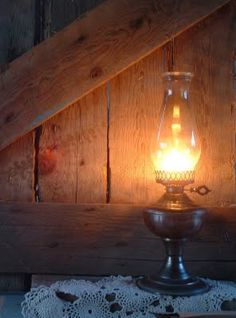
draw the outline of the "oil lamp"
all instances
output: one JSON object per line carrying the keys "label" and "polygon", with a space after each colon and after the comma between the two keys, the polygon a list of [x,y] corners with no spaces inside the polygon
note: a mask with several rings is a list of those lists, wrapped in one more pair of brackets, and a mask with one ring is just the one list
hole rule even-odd
{"label": "oil lamp", "polygon": [[[185,267],[183,256],[183,246],[185,241],[190,238],[199,231],[203,223],[206,211],[199,206],[195,205],[185,193],[185,187],[194,182],[194,173],[195,167],[200,157],[201,149],[200,143],[193,114],[189,100],[189,88],[192,77],[192,73],[184,72],[168,72],[163,74],[163,81],[165,88],[164,93],[164,97],[158,129],[157,142],[155,152],[152,156],[156,175],[156,182],[162,184],[165,188],[165,192],[156,205],[156,206],[145,210],[143,214],[145,223],[150,230],[156,235],[162,238],[166,251],[166,259],[159,274],[155,277],[145,277],[137,280],[137,284],[140,288],[150,292],[157,292],[161,294],[174,295],[195,295],[209,291],[209,286],[200,278],[190,276]],[[207,194],[210,190],[205,186],[194,188],[190,190],[196,192],[202,195]]]}

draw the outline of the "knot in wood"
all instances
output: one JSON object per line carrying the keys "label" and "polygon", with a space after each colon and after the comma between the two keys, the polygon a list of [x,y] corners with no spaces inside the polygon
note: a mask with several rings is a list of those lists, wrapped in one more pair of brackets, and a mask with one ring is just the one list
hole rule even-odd
{"label": "knot in wood", "polygon": [[140,28],[141,27],[142,27],[144,21],[144,17],[140,17],[134,20],[131,20],[129,24],[130,28],[136,30]]}
{"label": "knot in wood", "polygon": [[91,70],[90,75],[90,77],[93,78],[97,78],[101,76],[102,74],[103,73],[101,68],[99,67],[95,67]]}

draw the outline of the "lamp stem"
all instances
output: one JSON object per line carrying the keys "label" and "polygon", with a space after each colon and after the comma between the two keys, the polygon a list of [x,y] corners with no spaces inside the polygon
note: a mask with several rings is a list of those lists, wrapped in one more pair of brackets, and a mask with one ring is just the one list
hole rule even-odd
{"label": "lamp stem", "polygon": [[183,246],[186,240],[187,239],[174,239],[164,238],[163,241],[165,246],[166,252],[166,258],[160,273],[160,278],[164,280],[168,279],[169,280],[177,281],[179,280],[184,281],[182,280],[187,280],[191,277],[190,276],[186,270],[183,258]]}

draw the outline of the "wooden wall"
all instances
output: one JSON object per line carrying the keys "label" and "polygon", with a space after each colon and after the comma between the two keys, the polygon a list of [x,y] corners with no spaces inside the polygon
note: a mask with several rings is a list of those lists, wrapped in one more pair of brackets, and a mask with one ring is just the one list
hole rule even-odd
{"label": "wooden wall", "polygon": [[110,110],[110,153],[111,175],[111,202],[138,202],[142,203],[155,202],[161,189],[155,184],[150,156],[154,139],[156,135],[156,123],[161,103],[162,93],[160,79],[161,72],[168,70],[175,70],[192,71],[195,75],[191,88],[191,96],[202,141],[202,156],[197,171],[196,184],[207,184],[213,191],[207,196],[199,199],[204,203],[211,205],[226,205],[236,201],[235,174],[235,161],[236,157],[235,138],[235,122],[236,118],[235,97],[235,91],[233,91],[233,52],[235,48],[236,35],[235,10],[235,1],[218,12],[176,38],[165,47],[157,51],[112,80],[111,85]]}
{"label": "wooden wall", "polygon": [[[0,177],[1,183],[0,200],[32,201],[33,197],[34,167],[34,133],[32,132],[22,138],[0,153]],[[35,22],[35,0],[24,0],[20,1],[0,1],[0,67],[4,69],[9,62],[31,48],[35,42],[35,34],[34,30]]]}
{"label": "wooden wall", "polygon": [[[187,31],[94,91],[0,153],[0,176],[1,184],[0,199],[14,201],[81,203],[124,203],[149,204],[155,202],[163,191],[162,186],[156,185],[150,157],[157,129],[156,125],[162,98],[162,88],[160,76],[163,71],[172,70],[191,71],[195,73],[191,89],[191,96],[196,115],[197,124],[201,134],[203,152],[197,171],[196,184],[205,184],[213,190],[207,197],[197,198],[202,203],[213,206],[228,206],[236,201],[236,107],[234,81],[236,30],[236,1],[232,0],[229,4]],[[1,67],[37,43],[51,36],[84,12],[99,4],[102,0],[27,0],[19,1],[15,0],[7,3],[0,2],[0,36],[0,63]]]}
{"label": "wooden wall", "polygon": [[[103,89],[99,89],[97,93],[95,92],[79,103],[83,106],[84,111],[80,110],[77,104],[74,106],[74,110],[69,111],[74,121],[74,127],[68,122],[60,129],[60,119],[54,128],[47,133],[47,126],[41,127],[30,133],[8,147],[0,153],[0,179],[1,185],[0,200],[7,201],[23,201],[36,202],[41,200],[41,193],[44,200],[53,200],[57,199],[62,201],[77,202],[76,196],[79,191],[75,182],[74,176],[76,172],[76,167],[72,161],[78,157],[74,154],[76,138],[68,147],[68,135],[61,130],[69,129],[69,136],[74,135],[73,130],[77,125],[77,121],[80,117],[81,126],[78,130],[78,134],[84,127],[91,130],[93,116],[100,116],[100,109],[95,109],[93,114],[87,111],[87,105],[101,103],[101,109],[105,109],[104,120],[104,125],[105,129],[101,129],[101,134],[105,132],[103,146],[98,143],[97,148],[98,154],[102,149],[105,154],[105,171],[103,170],[100,178],[104,181],[106,169],[106,153],[104,147],[106,148],[106,110],[104,100],[106,95],[99,94]],[[97,5],[102,0],[88,0],[84,1],[78,0],[20,0],[22,1],[14,0],[12,1],[0,1],[0,70],[4,70],[7,66],[7,64],[31,48],[31,47],[52,35],[71,22],[81,14]],[[26,290],[30,287],[30,278],[28,275],[16,274],[8,274],[0,275],[0,290],[4,291],[15,290],[13,291]],[[58,177],[51,179],[48,175],[48,171],[53,168],[50,166],[51,162],[48,157],[53,157],[53,144],[57,149],[56,142],[60,149],[60,156],[57,156],[56,167],[59,172]],[[69,192],[64,195],[63,190],[57,194],[58,189],[53,195],[53,191],[46,193],[51,187],[50,181],[54,184],[54,188],[66,188],[64,184],[66,180]],[[51,136],[47,142],[52,142],[50,144],[52,152],[48,152],[48,143],[44,147],[44,143],[43,139],[47,134]],[[97,193],[99,200],[104,201],[104,192],[98,188]],[[83,113],[87,118],[86,122],[82,123],[81,114]],[[70,165],[67,160],[69,155],[65,155],[64,151],[72,156]],[[96,156],[92,153],[96,149],[91,149],[91,159]],[[8,273],[8,265],[1,272]],[[66,163],[63,174],[63,157]],[[63,144],[62,135],[65,139],[64,144],[65,148],[62,147]],[[82,199],[82,193],[77,196]],[[77,111],[77,118],[73,117]],[[84,179],[86,183],[86,174],[84,174]],[[12,258],[7,253],[6,257]],[[64,181],[62,181],[62,175],[64,175]],[[57,126],[59,128],[56,135]],[[71,148],[71,153],[67,150]],[[82,167],[82,157],[80,161]],[[19,273],[19,269],[14,272]],[[75,187],[71,188],[74,183]],[[69,175],[65,174],[69,171]],[[68,120],[70,116],[68,113]]]}
{"label": "wooden wall", "polygon": [[[2,188],[0,195],[0,200],[29,201],[49,201],[54,200],[76,202],[76,197],[86,199],[86,191],[77,186],[77,165],[83,166],[82,153],[78,163],[77,148],[79,152],[84,148],[82,144],[93,137],[90,136],[94,117],[103,117],[102,127],[97,127],[101,134],[97,149],[90,140],[91,150],[86,151],[86,164],[90,160],[90,164],[99,188],[101,183],[106,177],[106,169],[100,172],[101,165],[96,168],[92,163],[92,159],[96,163],[96,158],[101,152],[101,160],[106,168],[106,95],[105,88],[102,88],[80,101],[81,109],[76,105],[63,115],[64,119],[55,118],[55,122],[37,129],[1,152],[0,157],[0,177]],[[102,0],[76,1],[66,0],[55,1],[49,0],[26,0],[20,1],[15,0],[10,2],[1,2],[0,7],[0,66],[4,69],[8,63],[29,49],[34,45],[54,34],[87,10],[91,9]],[[104,186],[101,185],[101,189],[97,189],[97,200],[104,201]],[[86,120],[73,134],[73,129],[80,120],[81,116],[86,116]],[[94,112],[90,111],[85,114],[87,106],[101,104],[100,110],[94,108]],[[83,133],[86,129],[88,135],[81,138],[82,142],[77,145],[78,135]],[[78,183],[87,182],[86,170],[82,179],[82,167],[81,170],[81,178]],[[74,121],[74,127],[70,122],[71,115]],[[64,122],[63,128],[59,125]],[[87,197],[88,202],[92,196]],[[54,151],[59,148],[59,153]],[[68,144],[68,138],[72,141]],[[56,155],[56,166],[54,159]],[[54,170],[54,175],[50,174]]]}
{"label": "wooden wall", "polygon": [[[163,189],[155,183],[150,156],[157,130],[156,125],[162,98],[162,87],[159,74],[167,70],[184,70],[196,73],[190,91],[203,146],[202,156],[197,171],[196,184],[206,184],[213,190],[208,196],[201,198],[204,203],[218,206],[227,205],[235,201],[235,99],[233,67],[235,56],[235,0],[214,14],[176,38],[166,45],[80,100],[65,111],[54,117],[45,124],[0,153],[0,173],[1,181],[4,186],[0,194],[0,199],[5,200],[55,202],[81,202],[146,203],[155,202]],[[24,0],[20,6],[17,0],[1,7],[0,23],[2,35],[0,45],[0,61],[2,66],[40,41],[52,35],[85,11],[90,9],[101,1],[64,0],[56,1]]]}
{"label": "wooden wall", "polygon": [[[173,69],[191,71],[195,73],[191,91],[198,127],[201,133],[203,148],[202,158],[197,171],[196,184],[206,184],[213,190],[208,196],[197,199],[209,205],[224,206],[236,201],[235,196],[235,105],[233,87],[233,53],[235,46],[235,1],[232,2],[207,19],[141,61],[113,79],[102,87],[96,90],[65,111],[43,125],[39,141],[39,177],[39,201],[82,202],[145,203],[155,202],[163,189],[155,183],[150,154],[152,150],[157,129],[156,125],[162,98],[162,87],[159,75],[164,71]],[[219,36],[222,40],[218,41]]]}
{"label": "wooden wall", "polygon": [[[54,117],[38,129],[37,148],[37,180],[36,184],[37,192],[37,201],[44,202],[69,202],[73,203],[82,202],[106,202],[107,133],[107,96],[106,85],[104,85],[82,99],[70,107],[64,112]],[[103,1],[97,0],[81,1],[62,0],[58,1],[49,1],[46,9],[47,23],[46,35],[51,36],[84,12]]]}

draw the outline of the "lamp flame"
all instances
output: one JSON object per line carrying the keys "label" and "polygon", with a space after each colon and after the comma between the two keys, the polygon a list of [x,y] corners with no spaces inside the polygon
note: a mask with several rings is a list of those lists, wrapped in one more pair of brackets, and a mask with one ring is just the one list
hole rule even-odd
{"label": "lamp flame", "polygon": [[153,159],[155,170],[159,170],[169,172],[180,172],[194,170],[195,165],[197,160],[198,159],[194,157],[189,148],[186,148],[181,150],[176,148],[168,149],[169,150],[163,149],[162,151],[161,146],[160,148],[153,157]]}

